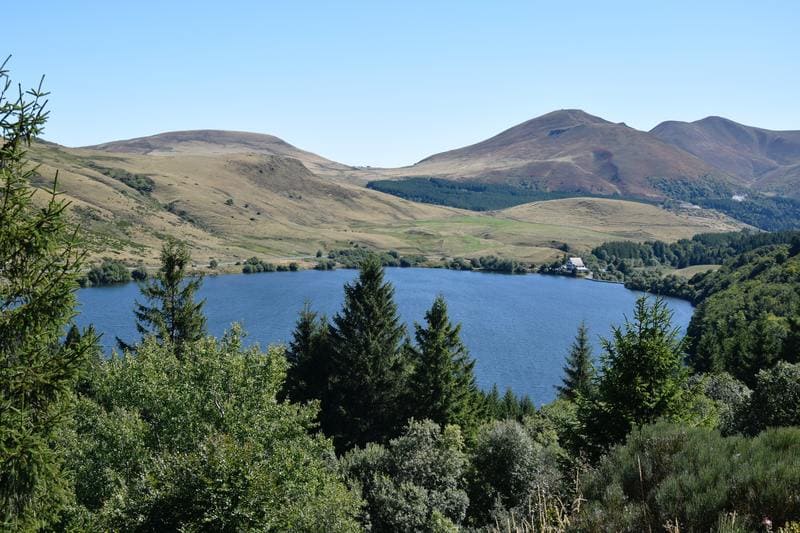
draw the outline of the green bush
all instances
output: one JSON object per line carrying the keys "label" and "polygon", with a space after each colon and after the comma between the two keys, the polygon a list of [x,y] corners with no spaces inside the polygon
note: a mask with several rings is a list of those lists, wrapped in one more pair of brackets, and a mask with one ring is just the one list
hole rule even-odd
{"label": "green bush", "polygon": [[364,495],[367,502],[367,516],[365,522],[377,531],[415,532],[420,531],[442,531],[442,525],[456,526],[464,519],[468,503],[463,479],[467,464],[463,441],[458,426],[449,426],[443,429],[431,421],[416,422],[411,421],[400,436],[390,441],[386,447],[370,443],[364,448],[357,448],[347,454],[341,463],[350,482]]}
{"label": "green bush", "polygon": [[[471,523],[478,526],[492,524],[497,517],[510,512],[516,515],[528,515],[530,506],[535,505],[536,493],[557,494],[563,489],[561,471],[558,465],[564,451],[554,442],[555,434],[549,439],[541,439],[538,431],[532,431],[513,419],[488,423],[480,430],[472,453],[469,478],[470,516]],[[535,425],[529,429],[536,429]]]}
{"label": "green bush", "polygon": [[629,435],[626,443],[613,449],[585,479],[585,496],[588,501],[581,511],[577,529],[581,531],[603,531],[636,532],[661,529],[668,521],[677,522],[682,531],[709,531],[728,514],[734,512],[750,531],[757,530],[763,517],[770,517],[777,526],[800,517],[800,428],[786,428],[769,430],[753,438],[737,436],[723,437],[713,430],[658,423],[635,430]]}
{"label": "green bush", "polygon": [[131,274],[125,265],[119,261],[111,260],[104,260],[101,265],[92,267],[85,277],[81,281],[81,286],[101,286],[129,282],[132,278]]}
{"label": "green bush", "polygon": [[261,260],[256,257],[252,257],[243,263],[242,272],[245,274],[259,273],[266,272],[274,272],[280,270],[277,266],[271,263],[265,262]]}
{"label": "green bush", "polygon": [[148,277],[148,271],[142,266],[140,266],[131,271],[131,278],[135,281],[145,281]]}
{"label": "green bush", "polygon": [[331,441],[314,432],[315,409],[275,400],[284,380],[286,362],[281,349],[271,349],[266,353],[242,347],[240,331],[235,328],[220,341],[208,337],[188,347],[182,359],[150,338],[140,346],[135,354],[100,362],[89,379],[90,396],[84,396],[77,405],[77,420],[72,454],[68,462],[74,476],[78,505],[74,519],[82,521],[82,527],[94,530],[213,530],[220,531],[355,530],[359,501],[346,487],[334,465]]}
{"label": "green bush", "polygon": [[800,426],[800,364],[791,364],[781,361],[773,368],[760,371],[757,376],[755,386],[751,397],[747,419],[743,424],[752,433],[756,433],[766,428],[785,426]]}

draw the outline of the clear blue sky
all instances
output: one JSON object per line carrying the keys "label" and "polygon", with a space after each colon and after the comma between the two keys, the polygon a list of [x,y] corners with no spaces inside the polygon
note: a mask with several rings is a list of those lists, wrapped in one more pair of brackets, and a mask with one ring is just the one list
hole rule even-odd
{"label": "clear blue sky", "polygon": [[436,152],[479,141],[515,124],[557,108],[577,108],[645,130],[666,119],[693,120],[709,115],[722,115],[741,122],[774,129],[800,129],[800,4],[795,1],[553,1],[542,2],[464,1],[264,2],[226,1],[51,1],[4,4],[1,55],[11,53],[13,78],[31,86],[44,73],[53,111],[44,137],[71,147],[180,129],[233,129],[275,134],[296,145],[344,163],[389,166],[409,164]]}

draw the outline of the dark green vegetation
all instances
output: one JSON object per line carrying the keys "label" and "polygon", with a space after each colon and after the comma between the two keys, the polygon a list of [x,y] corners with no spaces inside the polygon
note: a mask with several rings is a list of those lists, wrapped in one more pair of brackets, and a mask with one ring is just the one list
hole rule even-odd
{"label": "dark green vegetation", "polygon": [[[189,345],[200,340],[206,334],[206,320],[202,310],[205,301],[195,302],[195,295],[201,286],[201,277],[188,277],[187,272],[191,259],[187,246],[170,239],[162,249],[161,258],[162,266],[152,279],[139,286],[146,303],[137,302],[134,312],[136,319],[136,329],[145,338],[152,337],[157,341],[171,348],[177,357],[181,357]],[[130,345],[120,342],[120,348],[130,349]]]}
{"label": "dark green vegetation", "polygon": [[743,253],[770,245],[792,245],[800,239],[800,231],[787,231],[771,233],[743,231],[714,234],[699,234],[690,239],[683,239],[673,243],[657,241],[640,243],[627,241],[609,242],[595,248],[586,260],[597,279],[624,281],[627,288],[678,297],[698,303],[708,295],[708,290],[697,286],[706,277],[704,272],[689,279],[664,273],[664,268],[684,268],[692,266],[713,264],[720,265],[741,257]]}
{"label": "dark green vegetation", "polygon": [[[369,182],[366,187],[413,201],[480,211],[498,210],[531,202],[590,195],[565,192],[553,192],[539,189],[533,184],[507,184],[449,180],[440,178],[411,177],[398,180],[378,180]],[[624,199],[618,196],[597,196],[611,198]]]}
{"label": "dark green vegetation", "polygon": [[88,166],[104,175],[119,181],[131,188],[147,196],[155,190],[155,184],[152,178],[148,176],[129,172],[123,169],[113,168],[108,168],[100,166],[95,163],[90,162]]}
{"label": "dark green vegetation", "polygon": [[767,231],[779,231],[797,229],[800,225],[800,201],[793,198],[778,196],[770,196],[751,191],[738,190],[717,181],[707,180],[667,180],[651,179],[653,185],[671,199],[695,204],[705,208],[715,209],[745,223]]}
{"label": "dark green vegetation", "polygon": [[47,117],[43,102],[47,96],[40,88],[24,93],[11,83],[4,63],[0,65],[0,514],[0,529],[8,531],[36,530],[57,522],[60,510],[68,506],[73,496],[69,472],[63,463],[70,447],[64,438],[71,424],[70,407],[76,385],[94,340],[92,332],[74,332],[66,343],[59,342],[74,313],[75,302],[74,294],[83,256],[73,232],[69,230],[65,214],[66,204],[57,198],[55,181],[43,208],[34,204],[34,190],[29,184],[36,171],[27,164],[26,153],[30,139],[40,133]]}
{"label": "dark green vegetation", "polygon": [[663,301],[640,298],[630,319],[603,340],[599,369],[590,365],[585,331],[580,329],[569,357],[561,398],[539,408],[509,391],[501,398],[496,388],[486,395],[476,389],[471,360],[442,298],[435,299],[422,324],[415,325],[413,341],[397,313],[393,287],[384,280],[380,257],[365,256],[358,279],[346,285],[344,306],[331,320],[304,309],[289,347],[245,348],[240,328],[234,325],[221,340],[206,336],[203,303],[194,299],[201,280],[188,275],[189,249],[174,240],[164,244],[159,272],[140,288],[146,300],[134,310],[143,339],[119,355],[103,359],[93,332],[70,327],[81,256],[64,219],[65,205],[52,196],[43,208],[33,205],[23,142],[40,129],[45,117],[34,91],[30,101],[0,99],[4,143],[0,152],[0,435],[0,494],[2,529],[13,531],[567,531],[755,531],[766,516],[787,532],[800,528],[800,362],[799,245],[771,243],[733,256],[719,271],[694,277],[691,284],[702,298],[686,342],[678,338]]}
{"label": "dark green vegetation", "polygon": [[535,201],[569,197],[567,193],[552,193],[522,186],[483,183],[463,182],[438,178],[413,177],[400,180],[379,180],[369,182],[366,187],[414,201],[449,206],[479,211],[496,210]]}
{"label": "dark green vegetation", "polygon": [[287,265],[281,264],[277,265],[269,262],[265,262],[256,257],[253,257],[244,262],[242,269],[242,273],[249,274],[267,272],[274,272],[297,271],[299,267],[298,263],[292,262]]}
{"label": "dark green vegetation", "polygon": [[[596,195],[578,190],[573,192],[542,190],[533,185],[522,183],[509,184],[451,180],[439,178],[411,177],[398,180],[378,180],[369,182],[367,187],[413,201],[480,211],[498,210],[531,202],[576,197],[590,197],[623,199],[652,203],[648,198]],[[767,231],[783,231],[800,227],[800,203],[797,199],[780,196],[771,196],[733,188],[720,181],[710,179],[680,180],[651,178],[650,183],[669,198],[665,203],[666,208],[676,207],[682,202],[688,202],[707,209],[714,209],[742,222]]]}
{"label": "dark green vegetation", "polygon": [[147,270],[139,266],[130,271],[124,263],[111,259],[104,259],[100,265],[92,266],[88,272],[78,280],[81,287],[87,287],[111,285],[130,282],[128,281],[143,281],[147,279],[148,275]]}
{"label": "dark green vegetation", "polygon": [[397,251],[393,250],[386,252],[370,250],[366,248],[354,245],[354,247],[329,251],[327,258],[319,261],[316,268],[323,270],[329,270],[339,266],[343,268],[359,268],[362,263],[368,258],[373,256],[377,258],[382,266],[397,267],[410,267],[419,266],[425,263],[425,257],[421,256],[402,256]]}
{"label": "dark green vegetation", "polygon": [[585,323],[581,323],[564,367],[564,377],[562,385],[557,387],[560,397],[569,400],[574,400],[581,396],[588,397],[593,391],[593,382],[595,375],[592,352],[588,330]]}
{"label": "dark green vegetation", "polygon": [[124,283],[131,281],[132,277],[131,273],[123,263],[113,260],[104,260],[99,266],[93,266],[85,276],[78,281],[82,287],[100,286]]}
{"label": "dark green vegetation", "polygon": [[753,250],[726,264],[719,271],[692,278],[692,285],[700,302],[688,329],[689,364],[701,371],[714,371],[725,370],[751,386],[759,370],[772,366],[777,360],[800,361],[798,312],[800,305],[800,246],[776,245]]}

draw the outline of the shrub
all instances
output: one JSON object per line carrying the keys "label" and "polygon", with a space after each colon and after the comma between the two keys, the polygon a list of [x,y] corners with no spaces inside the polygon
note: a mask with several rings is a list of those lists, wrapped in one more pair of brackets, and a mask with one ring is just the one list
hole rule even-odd
{"label": "shrub", "polygon": [[167,348],[148,338],[135,353],[101,362],[89,379],[94,394],[79,401],[74,450],[69,462],[73,472],[80,513],[88,530],[214,530],[218,531],[267,530],[355,530],[358,500],[344,485],[332,462],[333,452],[330,441],[313,432],[316,409],[275,400],[285,375],[285,360],[281,349],[272,348],[266,353],[242,347],[240,331],[236,327],[220,341],[208,337],[188,347],[185,356],[179,359]]}
{"label": "shrub", "polygon": [[131,274],[123,263],[113,260],[104,260],[101,265],[92,267],[85,277],[81,284],[84,286],[99,286],[130,282],[131,280]]}
{"label": "shrub", "polygon": [[493,522],[493,518],[505,513],[526,514],[533,501],[537,492],[556,494],[562,489],[561,473],[558,464],[562,450],[552,441],[542,444],[521,424],[512,420],[490,422],[480,430],[471,458],[470,481],[470,519],[474,525],[485,525]]}
{"label": "shrub", "polygon": [[714,430],[659,423],[634,430],[625,444],[614,448],[585,480],[585,496],[588,500],[580,514],[578,530],[610,530],[624,532],[658,530],[669,521],[688,531],[709,531],[729,513],[734,512],[749,531],[757,530],[763,517],[770,517],[777,526],[800,517],[800,428],[786,428],[769,430],[754,438],[738,436],[724,437]]}
{"label": "shrub", "polygon": [[147,279],[148,273],[146,269],[142,266],[139,266],[132,271],[131,272],[131,278],[135,281],[143,281]]}
{"label": "shrub", "polygon": [[242,272],[246,274],[268,272],[274,272],[280,269],[274,264],[262,261],[256,257],[253,257],[244,262],[242,269]]}
{"label": "shrub", "polygon": [[442,531],[442,526],[454,527],[464,519],[468,503],[463,478],[467,463],[463,440],[457,426],[449,426],[443,429],[431,421],[416,422],[411,420],[401,436],[391,440],[387,446],[369,444],[364,448],[358,448],[347,454],[343,460],[343,467],[350,482],[363,493],[367,501],[368,524],[376,531]]}
{"label": "shrub", "polygon": [[791,426],[800,425],[800,364],[792,364],[780,361],[776,366],[768,370],[763,370],[758,373],[755,386],[750,401],[749,412],[745,424],[751,433],[756,433],[768,427]]}

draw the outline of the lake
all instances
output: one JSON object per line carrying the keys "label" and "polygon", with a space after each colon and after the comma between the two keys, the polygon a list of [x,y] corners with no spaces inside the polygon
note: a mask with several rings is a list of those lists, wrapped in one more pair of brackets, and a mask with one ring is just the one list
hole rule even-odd
{"label": "lake", "polygon": [[[611,325],[620,325],[632,313],[634,301],[641,293],[625,289],[622,285],[545,275],[509,275],[420,268],[388,268],[385,277],[395,285],[399,312],[413,334],[413,321],[421,322],[436,295],[443,294],[448,303],[451,319],[462,324],[462,338],[476,362],[475,371],[480,386],[488,390],[495,382],[502,390],[509,386],[519,394],[528,394],[538,406],[555,397],[554,385],[560,383],[563,363],[580,322],[586,321],[598,356],[600,335],[609,336]],[[355,270],[309,271],[218,276],[205,278],[200,295],[207,300],[205,308],[210,333],[218,337],[234,322],[240,322],[248,333],[248,341],[265,345],[288,342],[299,312],[307,300],[317,312],[333,316],[342,306],[344,284],[358,276]],[[117,336],[129,342],[137,339],[132,309],[139,292],[136,284],[82,289],[78,291],[79,308],[78,325],[93,324],[102,335],[103,348],[110,354]],[[694,311],[690,303],[677,299],[666,299],[674,314],[674,325],[684,331]]]}

